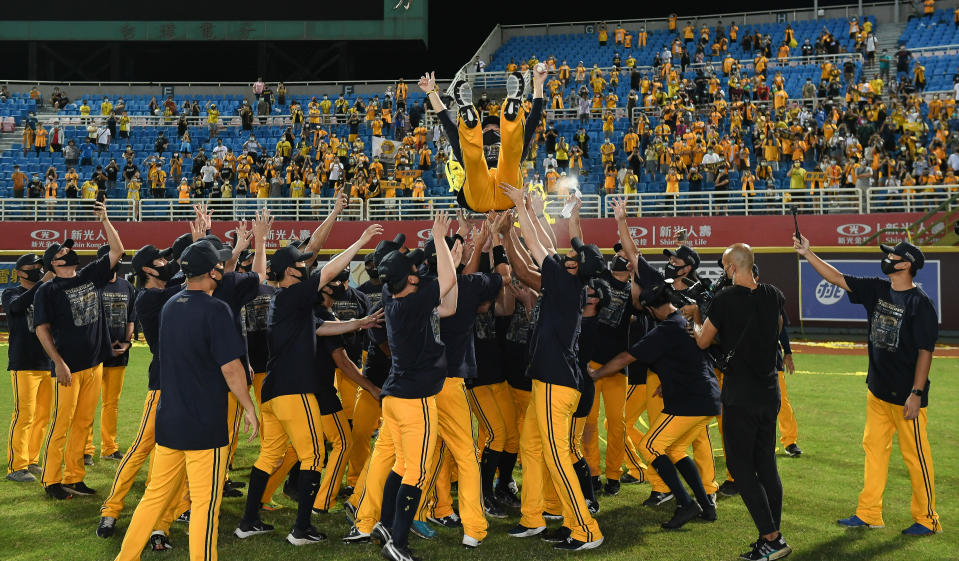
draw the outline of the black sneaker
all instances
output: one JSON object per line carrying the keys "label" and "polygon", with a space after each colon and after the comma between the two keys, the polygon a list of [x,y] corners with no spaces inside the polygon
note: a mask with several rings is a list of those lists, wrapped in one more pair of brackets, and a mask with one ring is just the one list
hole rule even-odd
{"label": "black sneaker", "polygon": [[600,492],[602,489],[602,484],[599,476],[592,476],[590,479],[594,492]]}
{"label": "black sneaker", "polygon": [[243,493],[239,490],[233,487],[232,488],[229,484],[225,484],[223,491],[223,498],[232,498],[243,497]]}
{"label": "black sneaker", "polygon": [[569,551],[579,551],[598,548],[603,543],[604,539],[602,537],[596,540],[589,542],[583,542],[569,537],[564,542],[554,545],[554,549]]}
{"label": "black sneaker", "polygon": [[338,494],[338,498],[346,499],[353,495],[354,490],[354,486],[342,486]]}
{"label": "black sneaker", "polygon": [[727,480],[721,484],[718,489],[718,494],[728,497],[735,496],[739,494],[738,489],[737,489],[733,480]]}
{"label": "black sneaker", "polygon": [[667,493],[652,491],[649,496],[642,504],[645,506],[652,507],[659,506],[665,503],[674,498],[672,493]]}
{"label": "black sneaker", "polygon": [[103,538],[110,538],[114,534],[116,523],[116,518],[112,517],[101,517],[96,530],[96,536]]}
{"label": "black sneaker", "polygon": [[84,454],[83,457],[83,462],[85,466],[94,466],[94,463],[92,454]]}
{"label": "black sneaker", "polygon": [[488,499],[484,499],[484,510],[487,516],[491,518],[506,518],[507,514],[494,500]]}
{"label": "black sneaker", "polygon": [[679,529],[688,522],[704,513],[702,507],[694,500],[689,503],[681,506],[677,506],[671,519],[661,524],[662,529]]}
{"label": "black sneaker", "polygon": [[503,489],[499,489],[494,492],[494,497],[499,504],[512,508],[521,508],[521,501],[511,489],[507,488]]}
{"label": "black sneaker", "polygon": [[621,476],[620,483],[626,485],[644,483],[646,479],[640,479],[633,477],[630,473],[626,473]]}
{"label": "black sneaker", "polygon": [[390,561],[421,561],[420,558],[415,556],[408,546],[397,546],[391,540],[382,547],[381,553],[383,557]]}
{"label": "black sneaker", "polygon": [[287,536],[286,539],[291,545],[299,546],[308,545],[318,543],[327,539],[326,535],[318,531],[314,526],[311,525],[304,529],[293,528]]}
{"label": "black sneaker", "polygon": [[453,97],[455,102],[461,109],[473,105],[473,93],[471,85],[467,80],[459,80],[453,84]]}
{"label": "black sneaker", "polygon": [[343,503],[345,516],[350,523],[354,525],[358,509],[349,502],[347,501]]}
{"label": "black sneaker", "polygon": [[179,516],[176,520],[176,522],[185,523],[189,524],[190,520],[190,510],[187,510]]}
{"label": "black sneaker", "polygon": [[546,531],[546,526],[531,528],[519,524],[507,532],[508,537],[522,538],[534,536],[541,534]]}
{"label": "black sneaker", "polygon": [[348,534],[341,540],[345,543],[351,544],[370,543],[371,541],[371,535],[361,532],[356,526],[352,526]]}
{"label": "black sneaker", "polygon": [[88,496],[93,495],[97,492],[93,489],[90,488],[82,481],[70,484],[63,484],[63,489],[68,492],[74,495]]}
{"label": "black sneaker", "polygon": [[252,536],[269,533],[274,530],[274,526],[264,523],[261,519],[250,523],[241,521],[238,526],[234,531],[235,536],[241,539],[245,539]]}
{"label": "black sneaker", "polygon": [[239,481],[227,480],[225,483],[226,487],[237,489],[243,488],[246,487],[246,483],[241,481]]}
{"label": "black sneaker", "polygon": [[556,544],[564,542],[568,538],[570,537],[571,531],[570,529],[564,526],[560,526],[554,530],[545,532],[541,535],[541,538],[544,542]]}
{"label": "black sneaker", "polygon": [[108,460],[117,461],[121,461],[124,456],[121,452],[115,451],[114,453],[107,455],[101,455],[101,458]]}
{"label": "black sneaker", "polygon": [[161,552],[171,550],[175,548],[169,538],[162,532],[156,531],[150,536],[149,543],[152,551]]}
{"label": "black sneaker", "polygon": [[589,512],[594,515],[600,511],[600,502],[593,500],[587,498],[586,501]]}
{"label": "black sneaker", "polygon": [[800,447],[795,443],[785,446],[786,453],[791,457],[798,457],[802,455],[802,451]]}
{"label": "black sneaker", "polygon": [[462,522],[459,516],[455,512],[448,516],[440,518],[432,517],[428,517],[427,520],[432,523],[448,528],[462,528]]}
{"label": "black sneaker", "polygon": [[63,485],[58,483],[59,484],[53,484],[45,487],[45,491],[48,496],[54,499],[59,500],[64,500],[71,499],[73,495],[64,490]]}
{"label": "black sneaker", "polygon": [[604,492],[608,495],[613,496],[617,495],[620,491],[620,481],[615,479],[607,479],[604,488]]}
{"label": "black sneaker", "polygon": [[707,500],[706,504],[700,504],[702,511],[700,518],[709,522],[717,521],[716,497],[714,493],[707,495]]}
{"label": "black sneaker", "polygon": [[788,556],[792,550],[785,541],[781,534],[777,539],[770,541],[763,539],[759,539],[753,546],[752,550],[746,553],[742,554],[739,558],[745,561],[774,561]]}
{"label": "black sneaker", "polygon": [[391,528],[389,528],[380,522],[377,522],[374,526],[371,532],[371,536],[372,540],[384,545],[388,543],[392,540],[391,532]]}
{"label": "black sneaker", "polygon": [[522,72],[515,71],[506,76],[506,96],[508,100],[521,100],[523,99],[526,87],[526,78]]}

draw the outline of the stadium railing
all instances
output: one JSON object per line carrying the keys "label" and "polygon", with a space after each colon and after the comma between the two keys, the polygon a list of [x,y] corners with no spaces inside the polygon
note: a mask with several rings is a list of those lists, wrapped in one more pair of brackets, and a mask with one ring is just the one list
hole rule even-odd
{"label": "stadium railing", "polygon": [[[332,197],[319,197],[315,198],[234,198],[192,199],[187,202],[181,202],[176,199],[157,199],[141,200],[138,205],[139,209],[139,221],[169,221],[190,220],[194,217],[193,204],[204,204],[212,211],[214,219],[249,220],[255,217],[256,212],[267,209],[276,220],[302,221],[307,220],[320,220],[329,214],[333,209],[336,199]],[[364,220],[366,215],[364,202],[359,199],[352,199],[341,214],[342,218],[349,220]]]}
{"label": "stadium railing", "polygon": [[[0,198],[0,221],[75,221],[94,220],[93,213],[93,206],[96,200],[84,199],[14,199]],[[123,221],[137,220],[138,208],[136,201],[123,199],[108,199],[105,203],[110,217]]]}
{"label": "stadium railing", "polygon": [[758,190],[747,196],[743,191],[708,191],[669,193],[641,193],[607,196],[604,207],[605,216],[613,216],[612,202],[620,198],[626,201],[627,214],[631,216],[666,217],[697,215],[716,216],[733,215],[781,214],[789,212],[794,205],[803,213],[827,214],[850,213],[862,213],[863,207],[860,189],[854,188],[822,189]]}
{"label": "stadium railing", "polygon": [[[959,192],[959,186],[954,185],[950,186],[937,185],[930,191],[928,186],[919,185],[906,187],[899,186],[893,187],[872,187],[867,190],[866,203],[866,213],[891,212],[910,212],[925,211],[946,203]],[[945,210],[954,210],[951,206],[947,204]]]}
{"label": "stadium railing", "polygon": [[[421,220],[432,219],[438,211],[454,211],[460,207],[454,196],[443,197],[387,199],[371,199],[366,202],[366,219],[371,221],[400,219],[413,220]],[[580,216],[586,218],[598,218],[603,217],[603,210],[601,196],[594,194],[582,194],[581,201]],[[546,202],[545,212],[552,217],[559,216],[563,207],[566,203],[566,197],[555,195],[548,195]]]}

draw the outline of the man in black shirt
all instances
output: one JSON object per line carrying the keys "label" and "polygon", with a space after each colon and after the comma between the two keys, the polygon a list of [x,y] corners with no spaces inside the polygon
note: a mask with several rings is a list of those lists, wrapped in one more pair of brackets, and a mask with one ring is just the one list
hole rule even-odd
{"label": "man in black shirt", "polygon": [[[101,388],[101,420],[100,424],[101,442],[101,454],[103,458],[117,461],[122,460],[123,454],[119,452],[119,446],[117,442],[117,425],[119,401],[134,331],[134,308],[135,288],[125,279],[118,277],[117,270],[119,263],[112,268],[113,276],[110,282],[99,290],[110,336],[110,356],[104,360]],[[94,452],[92,428],[86,444],[85,455],[92,457]],[[97,259],[109,254],[110,246],[104,245],[97,250]]]}
{"label": "man in black shirt", "polygon": [[[349,286],[350,270],[346,267],[328,286],[333,295],[334,300],[329,310],[340,320],[348,321],[364,317],[368,314],[369,304],[366,294],[356,288]],[[337,367],[335,386],[342,400],[343,415],[352,427],[354,421],[354,415],[353,410],[358,386]],[[346,353],[358,370],[362,366],[363,352],[366,347],[366,330],[360,330],[343,335]]]}
{"label": "man in black shirt", "polygon": [[913,280],[924,264],[923,252],[911,243],[903,242],[894,247],[880,245],[885,255],[879,266],[888,279],[855,277],[843,274],[814,254],[809,247],[809,241],[804,237],[794,241],[794,247],[826,281],[848,292],[850,301],[865,306],[868,336],[867,410],[863,444],[865,452],[864,486],[854,515],[838,521],[842,526],[883,528],[882,503],[893,433],[897,433],[901,452],[909,471],[912,488],[911,513],[915,523],[903,531],[903,535],[924,536],[942,532],[936,511],[933,463],[927,433],[927,412],[930,367],[938,332],[938,318],[931,300]]}
{"label": "man in black shirt", "polygon": [[725,274],[734,285],[714,297],[706,321],[700,325],[700,313],[698,308],[693,311],[696,342],[701,349],[710,348],[718,334],[723,356],[727,362],[722,390],[724,441],[728,468],[761,536],[741,558],[752,561],[762,561],[784,557],[791,551],[780,531],[782,504],[782,486],[776,464],[776,423],[780,405],[777,368],[778,336],[782,327],[781,311],[784,300],[782,293],[775,286],[755,283],[752,271],[755,256],[747,244],[734,244],[724,251],[722,259]]}
{"label": "man in black shirt", "polygon": [[2,308],[6,314],[9,333],[8,362],[13,388],[14,409],[9,433],[7,479],[16,482],[34,482],[40,473],[39,458],[43,438],[50,415],[50,406],[52,402],[53,382],[50,376],[50,362],[35,334],[33,318],[34,297],[41,284],[54,276],[52,271],[43,272],[41,258],[32,252],[21,256],[16,260],[15,271],[19,282],[17,286],[5,289],[2,294]]}
{"label": "man in black shirt", "polygon": [[96,492],[83,482],[85,471],[83,454],[87,437],[93,422],[102,373],[102,363],[110,354],[109,335],[98,290],[107,284],[112,277],[111,271],[125,251],[116,230],[110,222],[103,204],[95,201],[94,212],[102,223],[110,249],[110,254],[92,262],[78,271],[79,256],[73,249],[73,239],[66,239],[63,244],[53,243],[44,253],[44,265],[57,276],[39,287],[34,300],[34,321],[37,336],[51,360],[57,381],[54,403],[53,422],[47,437],[42,480],[48,495],[58,500],[67,499],[74,495],[91,495]]}

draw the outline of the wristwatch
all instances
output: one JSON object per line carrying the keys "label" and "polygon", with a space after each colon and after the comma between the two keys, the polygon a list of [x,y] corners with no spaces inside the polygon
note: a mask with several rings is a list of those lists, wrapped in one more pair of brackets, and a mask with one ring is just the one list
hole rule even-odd
{"label": "wristwatch", "polygon": [[910,393],[917,396],[922,397],[924,393],[925,392],[921,389],[912,389]]}

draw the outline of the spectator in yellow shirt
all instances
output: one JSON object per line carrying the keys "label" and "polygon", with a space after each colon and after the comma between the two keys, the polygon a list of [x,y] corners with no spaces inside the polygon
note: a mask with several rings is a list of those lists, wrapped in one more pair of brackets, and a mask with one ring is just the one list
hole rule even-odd
{"label": "spectator in yellow shirt", "polygon": [[666,175],[666,193],[679,193],[679,183],[682,177],[677,171],[674,166],[670,166],[669,170]]}
{"label": "spectator in yellow shirt", "polygon": [[142,183],[140,179],[139,172],[136,172],[129,182],[127,184],[127,199],[130,200],[139,201],[141,197],[140,191]]}
{"label": "spectator in yellow shirt", "polygon": [[426,185],[422,178],[418,177],[414,181],[412,185],[412,198],[425,198],[425,191]]}

